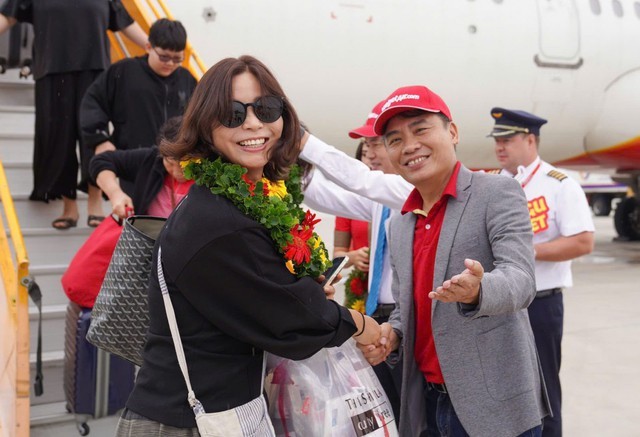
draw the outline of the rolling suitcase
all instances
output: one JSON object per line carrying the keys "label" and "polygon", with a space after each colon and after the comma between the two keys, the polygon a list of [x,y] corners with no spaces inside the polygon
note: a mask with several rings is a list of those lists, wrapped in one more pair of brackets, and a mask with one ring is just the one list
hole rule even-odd
{"label": "rolling suitcase", "polygon": [[28,23],[17,23],[8,31],[0,36],[0,73],[5,73],[7,69],[14,68],[20,69],[20,78],[26,78],[31,72],[31,67],[33,52],[33,44],[34,34],[32,25]]}
{"label": "rolling suitcase", "polygon": [[86,436],[89,432],[89,427],[86,422],[91,418],[99,418],[114,414],[124,407],[129,395],[133,388],[135,373],[135,366],[129,362],[97,348],[86,341],[86,333],[90,324],[91,310],[70,302],[67,308],[65,330],[64,388],[68,411],[76,415],[76,420],[79,433]]}

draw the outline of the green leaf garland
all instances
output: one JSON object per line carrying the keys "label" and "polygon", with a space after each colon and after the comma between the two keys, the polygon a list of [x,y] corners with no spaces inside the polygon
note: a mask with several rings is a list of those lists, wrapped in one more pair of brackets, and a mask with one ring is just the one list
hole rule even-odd
{"label": "green leaf garland", "polygon": [[300,207],[303,197],[301,186],[301,169],[297,166],[293,166],[290,171],[289,178],[284,181],[285,190],[282,189],[282,181],[274,182],[263,179],[254,184],[246,178],[247,169],[239,165],[223,162],[220,157],[212,161],[207,159],[191,160],[184,168],[185,178],[194,180],[196,184],[210,189],[212,193],[227,198],[243,213],[267,228],[277,249],[284,256],[288,269],[298,277],[310,276],[315,279],[331,266],[327,251],[323,242],[314,230],[315,224],[320,221],[309,210],[305,211]]}

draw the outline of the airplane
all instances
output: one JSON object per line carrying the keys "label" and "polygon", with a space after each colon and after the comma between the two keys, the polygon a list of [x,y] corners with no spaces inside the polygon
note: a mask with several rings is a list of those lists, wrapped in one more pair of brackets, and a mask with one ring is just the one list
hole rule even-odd
{"label": "airplane", "polygon": [[267,64],[275,73],[302,118],[314,134],[344,150],[353,151],[357,143],[347,139],[347,131],[362,124],[373,105],[401,85],[424,84],[445,98],[460,129],[459,159],[469,168],[484,169],[497,167],[492,139],[485,138],[494,123],[488,112],[495,106],[526,110],[549,119],[542,132],[541,155],[548,162],[589,172],[602,171],[631,187],[636,195],[619,202],[615,216],[616,228],[623,237],[640,239],[640,127],[635,120],[640,112],[640,1],[634,0],[402,0],[280,0],[274,3],[263,0],[165,0],[168,10],[186,25],[190,41],[208,66],[225,57],[252,54]]}
{"label": "airplane", "polygon": [[208,66],[225,57],[252,54],[272,68],[299,114],[314,134],[346,151],[355,151],[355,142],[347,139],[347,132],[362,123],[372,106],[399,86],[422,83],[435,91],[448,103],[460,130],[459,158],[469,168],[484,169],[497,167],[492,139],[486,137],[493,123],[488,111],[495,106],[526,110],[550,120],[542,129],[540,154],[545,160],[560,166],[584,171],[608,173],[616,181],[631,187],[635,195],[619,202],[614,219],[618,233],[627,239],[640,239],[640,126],[637,121],[640,109],[640,2],[628,0],[459,0],[440,1],[412,0],[282,0],[276,3],[255,0],[216,2],[211,0],[165,1],[171,11],[186,27],[192,44]]}

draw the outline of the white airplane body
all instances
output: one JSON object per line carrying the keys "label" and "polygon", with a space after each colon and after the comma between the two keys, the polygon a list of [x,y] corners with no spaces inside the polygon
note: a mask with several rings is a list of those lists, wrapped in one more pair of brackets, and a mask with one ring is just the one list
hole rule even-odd
{"label": "white airplane body", "polygon": [[275,73],[298,112],[313,133],[344,150],[354,150],[356,142],[347,138],[347,132],[363,123],[370,109],[399,85],[424,84],[444,97],[462,134],[457,156],[470,168],[497,168],[492,139],[486,137],[493,123],[489,109],[496,106],[529,111],[550,120],[542,129],[540,155],[547,161],[568,167],[607,172],[635,189],[637,194],[640,171],[640,58],[640,2],[629,0],[342,0],[282,0],[270,3],[264,0],[216,1],[212,0],[168,1],[169,9],[186,25],[190,40],[208,66],[225,57],[250,54],[264,61]]}

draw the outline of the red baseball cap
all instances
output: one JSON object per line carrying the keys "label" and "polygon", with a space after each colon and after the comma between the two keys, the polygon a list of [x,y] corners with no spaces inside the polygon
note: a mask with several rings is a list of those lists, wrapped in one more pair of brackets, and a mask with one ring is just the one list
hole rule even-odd
{"label": "red baseball cap", "polygon": [[386,101],[386,99],[377,104],[371,111],[367,118],[365,124],[357,128],[350,131],[348,135],[352,138],[356,139],[364,137],[368,138],[377,137],[378,135],[374,132],[373,128],[375,120],[377,119],[381,111],[382,106]]}
{"label": "red baseball cap", "polygon": [[384,101],[379,115],[374,121],[373,129],[376,136],[380,136],[384,134],[387,122],[393,117],[398,114],[409,110],[416,109],[436,113],[442,113],[451,120],[452,118],[449,109],[443,100],[436,94],[424,86],[406,86],[398,89],[391,94]]}

